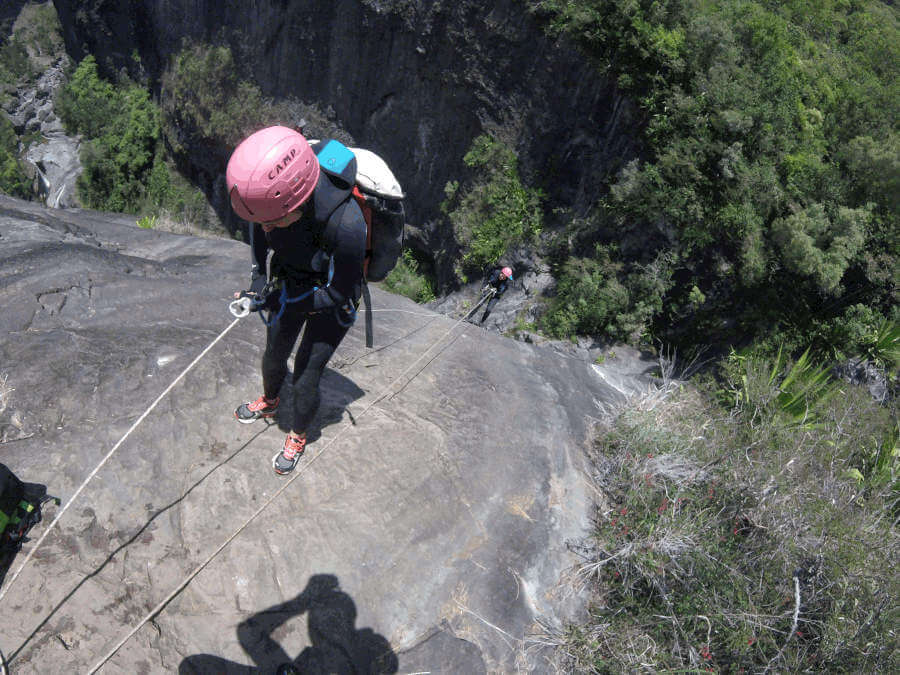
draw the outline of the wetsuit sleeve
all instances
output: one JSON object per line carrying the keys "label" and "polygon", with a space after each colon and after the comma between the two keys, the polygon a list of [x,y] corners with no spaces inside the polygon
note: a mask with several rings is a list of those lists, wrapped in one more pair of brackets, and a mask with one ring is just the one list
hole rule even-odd
{"label": "wetsuit sleeve", "polygon": [[269,249],[268,242],[264,232],[258,223],[251,223],[249,226],[253,228],[252,246],[253,270],[251,274],[251,279],[255,279],[258,275],[267,276],[267,257]]}
{"label": "wetsuit sleeve", "polygon": [[335,239],[332,254],[334,269],[330,285],[319,289],[310,296],[298,301],[298,310],[307,312],[320,311],[343,306],[351,299],[356,304],[361,293],[366,237],[366,225],[358,205],[350,200],[340,215],[340,223],[335,229]]}

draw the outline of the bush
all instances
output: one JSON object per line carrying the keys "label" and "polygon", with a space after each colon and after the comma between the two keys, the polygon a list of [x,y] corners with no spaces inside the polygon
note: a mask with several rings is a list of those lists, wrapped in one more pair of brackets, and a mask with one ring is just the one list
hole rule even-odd
{"label": "bush", "polygon": [[100,77],[95,58],[89,54],[76,68],[66,84],[59,92],[55,101],[55,110],[64,124],[68,133],[75,135],[82,135],[89,139],[100,137],[117,116],[120,102],[120,97],[113,85]]}
{"label": "bush", "polygon": [[[182,153],[189,147],[199,144],[225,156],[244,138],[255,130],[274,124],[291,125],[304,115],[318,122],[324,122],[318,111],[291,101],[276,104],[273,100],[264,96],[256,84],[240,76],[241,71],[229,47],[199,44],[185,46],[175,57],[164,75],[162,85],[162,104],[165,136],[176,153]],[[317,125],[328,127],[328,123]]]}
{"label": "bush", "polygon": [[27,51],[23,42],[19,37],[14,35],[0,47],[0,84],[14,85],[23,79],[31,78],[34,73],[34,68],[30,61]]}
{"label": "bush", "polygon": [[[668,389],[669,397],[661,402],[658,396],[634,402],[604,426],[596,438],[594,481],[599,495],[596,529],[579,576],[596,591],[589,622],[559,635],[560,658],[575,672],[655,672],[671,669],[720,672],[896,672],[899,666],[893,611],[900,584],[893,567],[900,549],[896,528],[900,491],[896,409],[879,406],[863,388],[826,381],[820,367],[807,360],[793,364],[749,357],[730,362],[731,386],[739,395],[721,408],[710,380]],[[815,411],[815,415],[798,416],[800,409]]]}
{"label": "bush", "polygon": [[[643,111],[642,151],[609,180],[609,193],[598,198],[593,229],[580,231],[569,250],[581,258],[598,242],[620,244],[620,261],[625,269],[663,253],[678,261],[680,270],[662,296],[663,311],[652,313],[653,333],[679,340],[686,346],[711,339],[725,343],[750,340],[786,330],[808,344],[822,323],[835,322],[851,305],[862,304],[886,317],[896,303],[899,149],[896,130],[900,101],[900,15],[893,5],[872,0],[850,3],[811,3],[801,0],[778,3],[737,0],[714,2],[662,0],[532,0],[530,6],[551,33],[572,37]],[[702,312],[683,310],[694,286],[706,297]],[[628,312],[640,295],[630,294]]]}
{"label": "bush", "polygon": [[65,50],[61,27],[56,10],[52,3],[48,1],[42,4],[28,3],[22,9],[17,22],[21,27],[16,33],[17,38],[23,42],[29,52],[37,59],[44,57],[45,62],[64,54]]}
{"label": "bush", "polygon": [[32,181],[27,175],[24,168],[17,155],[19,141],[12,124],[4,113],[0,112],[0,192],[16,197],[27,198],[31,196]]}
{"label": "bush", "polygon": [[621,263],[613,262],[610,248],[597,245],[593,258],[570,258],[564,264],[563,269],[558,275],[557,294],[550,308],[540,321],[541,328],[551,335],[562,338],[577,334],[603,334],[610,328],[613,332],[616,317],[628,307],[630,299],[627,289],[620,283],[617,276],[621,269]]}
{"label": "bush", "polygon": [[84,170],[77,181],[79,197],[86,206],[102,210],[131,213],[138,213],[146,202],[147,184],[153,164],[160,132],[158,111],[150,101],[148,93],[137,85],[131,85],[126,89],[117,91],[114,97],[115,113],[102,127],[102,135],[93,138],[86,144],[81,157]]}
{"label": "bush", "polygon": [[388,275],[383,282],[386,289],[394,293],[405,296],[419,303],[425,303],[435,299],[433,283],[425,274],[420,271],[420,266],[410,249],[405,249],[397,265]]}
{"label": "bush", "polygon": [[462,248],[462,272],[473,272],[480,274],[486,267],[493,266],[513,246],[526,242],[533,242],[541,230],[543,217],[541,203],[544,196],[541,191],[524,187],[518,173],[516,156],[511,149],[490,136],[484,135],[477,137],[464,158],[465,164],[474,170],[474,177],[461,186],[453,181],[445,187],[446,198],[441,209],[448,215],[458,241]]}
{"label": "bush", "polygon": [[78,66],[57,98],[57,109],[69,133],[83,134],[87,140],[82,151],[81,159],[84,169],[78,180],[78,196],[85,206],[103,210],[140,214],[147,218],[141,222],[156,222],[183,221],[179,229],[191,226],[202,228],[209,225],[208,206],[204,194],[188,182],[165,157],[161,134],[161,115],[158,107],[141,86],[128,81],[116,86],[100,77],[95,59],[89,55]]}
{"label": "bush", "polygon": [[[615,248],[598,244],[595,248],[594,256],[589,258],[569,257],[556,272],[557,282],[556,293],[540,322],[541,329],[554,337],[565,338],[576,334],[589,335],[606,335],[631,342],[638,342],[648,329],[652,321],[662,309],[662,300],[671,283],[672,261],[663,254],[647,265],[631,264],[628,273]],[[699,304],[702,292],[692,290],[690,296],[692,303]]]}

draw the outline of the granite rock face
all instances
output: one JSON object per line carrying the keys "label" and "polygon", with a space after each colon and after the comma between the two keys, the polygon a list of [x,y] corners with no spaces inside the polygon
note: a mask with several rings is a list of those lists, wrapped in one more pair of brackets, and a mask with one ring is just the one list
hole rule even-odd
{"label": "granite rock face", "polygon": [[[241,426],[232,418],[234,406],[259,394],[263,326],[253,315],[234,324],[226,303],[248,281],[248,247],[230,240],[198,239],[136,228],[129,218],[69,209],[50,209],[0,196],[0,377],[4,383],[0,423],[10,432],[0,445],[3,461],[24,480],[44,485],[65,504],[108,452],[122,443],[66,511],[2,600],[0,645],[14,673],[86,672],[137,626],[144,624],[109,661],[104,672],[270,672],[282,661],[295,659],[305,672],[510,672],[519,667],[541,671],[544,655],[528,638],[543,624],[560,627],[585,609],[572,573],[578,559],[568,546],[589,533],[591,505],[580,469],[598,403],[621,400],[620,388],[609,386],[590,362],[498,336],[373,288],[376,349],[366,350],[361,322],[351,330],[325,372],[322,405],[305,457],[290,480],[274,475],[270,460],[283,442],[285,420]],[[50,506],[11,568],[16,570],[59,510]],[[627,377],[635,387],[646,381],[638,360]]]}

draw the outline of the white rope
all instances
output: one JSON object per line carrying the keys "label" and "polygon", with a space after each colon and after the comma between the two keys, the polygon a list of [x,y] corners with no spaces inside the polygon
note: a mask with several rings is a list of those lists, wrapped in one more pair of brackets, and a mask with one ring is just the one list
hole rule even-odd
{"label": "white rope", "polygon": [[[166,605],[186,587],[212,560],[254,520],[334,443],[340,438],[347,429],[355,425],[355,421],[351,421],[346,424],[301,468],[297,471],[231,535],[199,565],[162,601],[155,607],[99,661],[87,673],[91,675],[96,672],[149,621],[164,609]],[[355,419],[360,419],[378,403],[386,398],[395,384],[401,380],[466,318],[464,317],[458,320],[403,372],[386,387],[381,394],[371,401]],[[419,375],[420,369],[413,377]]]}
{"label": "white rope", "polygon": [[372,309],[366,311],[377,312],[384,312],[405,313],[417,316],[435,317],[435,313],[433,312],[428,313],[422,312],[416,312],[411,310],[391,309]]}
{"label": "white rope", "polygon": [[42,535],[31,549],[23,562],[0,593],[1,601],[50,532],[68,509],[74,502],[89,482],[100,470],[130,435],[159,403],[190,370],[240,321],[236,319],[215,338],[181,373],[157,398],[104,457],[101,461],[82,483],[65,505],[56,515],[54,519],[44,531]]}

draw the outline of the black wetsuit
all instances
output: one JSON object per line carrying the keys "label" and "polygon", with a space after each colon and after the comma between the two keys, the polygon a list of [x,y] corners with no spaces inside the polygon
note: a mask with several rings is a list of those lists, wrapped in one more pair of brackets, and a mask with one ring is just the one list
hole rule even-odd
{"label": "black wetsuit", "polygon": [[507,290],[508,278],[500,279],[501,270],[497,269],[491,274],[486,283],[487,286],[491,286],[493,290],[493,295],[488,301],[480,322],[483,323],[487,318],[503,294]]}
{"label": "black wetsuit", "polygon": [[[269,266],[269,278],[277,284],[284,284],[289,298],[298,298],[315,288],[319,289],[294,302],[286,302],[276,322],[268,327],[266,346],[262,361],[264,395],[271,399],[278,395],[287,372],[287,362],[300,331],[306,326],[295,357],[292,384],[294,405],[292,431],[306,432],[319,406],[319,382],[327,363],[355,319],[355,312],[362,290],[366,234],[366,223],[355,200],[349,199],[356,170],[354,159],[342,176],[321,172],[316,188],[298,221],[286,228],[277,228],[265,234],[259,224],[254,225],[254,258],[260,270],[265,270],[269,250],[273,251]],[[329,284],[329,257],[334,266]]]}

